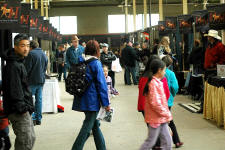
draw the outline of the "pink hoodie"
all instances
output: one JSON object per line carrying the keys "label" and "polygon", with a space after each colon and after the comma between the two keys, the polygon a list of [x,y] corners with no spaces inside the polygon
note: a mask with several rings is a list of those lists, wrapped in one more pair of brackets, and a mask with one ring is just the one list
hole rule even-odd
{"label": "pink hoodie", "polygon": [[172,116],[170,111],[169,110],[166,97],[163,86],[163,82],[160,81],[160,80],[153,76],[153,77],[150,83],[149,84],[149,92],[147,96],[146,96],[145,113],[145,121],[150,124],[150,126],[157,128],[160,124],[168,122],[172,120]]}

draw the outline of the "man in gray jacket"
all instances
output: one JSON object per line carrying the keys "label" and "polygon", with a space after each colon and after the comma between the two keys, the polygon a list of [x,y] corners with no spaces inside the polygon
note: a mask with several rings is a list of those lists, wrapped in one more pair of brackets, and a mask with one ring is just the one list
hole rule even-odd
{"label": "man in gray jacket", "polygon": [[35,96],[35,110],[33,114],[32,113],[32,117],[34,124],[35,125],[41,125],[42,113],[42,94],[43,86],[45,82],[45,74],[47,67],[48,62],[47,57],[41,48],[39,48],[39,44],[35,41],[34,40],[30,42],[30,50],[31,50],[28,56],[25,61],[25,66],[27,70],[28,76],[28,83],[30,88],[32,92],[32,95]]}

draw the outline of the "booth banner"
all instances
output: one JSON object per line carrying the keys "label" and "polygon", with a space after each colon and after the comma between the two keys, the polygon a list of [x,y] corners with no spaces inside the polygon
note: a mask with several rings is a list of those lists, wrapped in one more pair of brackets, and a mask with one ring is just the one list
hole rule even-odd
{"label": "booth banner", "polygon": [[49,26],[50,28],[49,20],[44,20],[43,25],[43,31],[42,29],[43,33],[43,39],[45,40],[49,40]]}
{"label": "booth banner", "polygon": [[193,32],[192,29],[193,17],[190,15],[181,15],[179,16],[178,17],[179,29],[181,33],[188,33]]}
{"label": "booth banner", "polygon": [[176,31],[177,17],[165,17],[165,25],[166,29],[165,30],[169,32],[175,33]]}
{"label": "booth banner", "polygon": [[39,38],[43,38],[43,28],[44,20],[42,19],[45,19],[41,16],[39,16],[38,19],[38,24],[37,25],[38,29],[38,33],[37,34]]}
{"label": "booth banner", "polygon": [[8,1],[4,2],[6,3],[0,2],[0,27],[1,29],[5,29],[14,30],[18,28],[19,22],[20,13],[21,5],[19,0],[12,0]]}
{"label": "booth banner", "polygon": [[54,40],[53,35],[52,37],[53,28],[51,23],[49,23],[48,30],[48,34],[49,40]]}
{"label": "booth banner", "polygon": [[220,30],[225,29],[225,4],[221,4],[221,5],[208,6],[207,9],[209,13],[209,25],[211,29]]}
{"label": "booth banner", "polygon": [[194,11],[192,14],[195,24],[196,31],[200,31],[203,27],[208,26],[209,21],[208,20],[208,11],[206,10],[200,10],[198,11]]}
{"label": "booth banner", "polygon": [[168,31],[166,31],[166,22],[164,21],[158,21],[158,25],[159,35],[167,35],[168,33]]}
{"label": "booth banner", "polygon": [[39,22],[38,10],[31,10],[30,13],[30,34],[33,35],[37,35],[38,31],[38,20]]}
{"label": "booth banner", "polygon": [[21,6],[20,20],[19,25],[20,25],[19,32],[22,33],[29,33],[30,21],[30,17],[31,5],[26,3],[22,3]]}

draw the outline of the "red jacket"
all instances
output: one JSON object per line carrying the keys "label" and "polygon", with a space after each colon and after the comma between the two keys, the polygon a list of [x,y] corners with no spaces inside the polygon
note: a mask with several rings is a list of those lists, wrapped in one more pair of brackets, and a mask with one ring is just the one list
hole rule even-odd
{"label": "red jacket", "polygon": [[[143,96],[143,91],[146,84],[148,80],[148,77],[141,77],[140,79],[138,88],[139,88],[138,104],[138,111],[144,111],[145,103],[145,98],[147,97]],[[163,86],[167,101],[169,99],[170,95],[169,87],[168,86],[167,79],[164,77],[161,81],[163,82]]]}
{"label": "red jacket", "polygon": [[0,100],[0,117],[2,117],[2,119],[0,119],[0,130],[1,130],[5,129],[8,125],[8,118],[6,116],[3,112],[3,107],[2,103],[3,105],[2,100]]}
{"label": "red jacket", "polygon": [[225,46],[220,42],[218,42],[212,47],[209,46],[206,50],[205,55],[205,59],[204,68],[206,69],[215,68],[217,64],[225,64]]}

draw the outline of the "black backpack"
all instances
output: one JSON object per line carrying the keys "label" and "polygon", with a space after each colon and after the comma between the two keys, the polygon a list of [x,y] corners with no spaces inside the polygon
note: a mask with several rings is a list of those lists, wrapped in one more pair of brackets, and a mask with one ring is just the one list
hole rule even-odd
{"label": "black backpack", "polygon": [[67,92],[72,95],[79,97],[81,97],[90,85],[91,85],[92,81],[88,81],[86,78],[86,72],[87,68],[89,69],[92,75],[93,75],[92,71],[89,66],[88,63],[89,63],[94,60],[96,60],[96,58],[92,58],[88,60],[77,64],[72,65],[69,71],[68,77],[66,78],[65,82],[65,86],[66,92]]}

